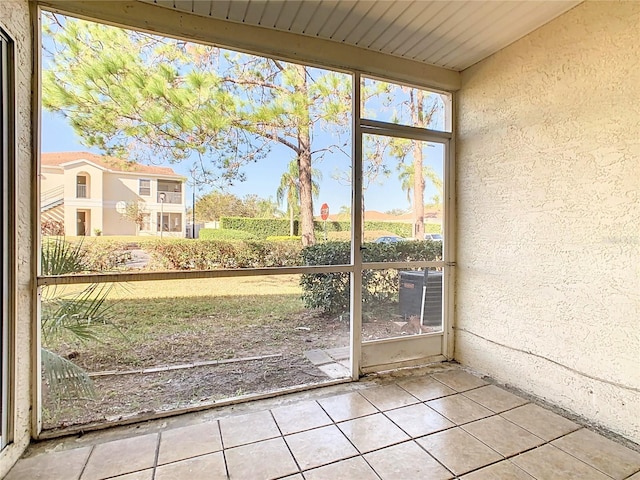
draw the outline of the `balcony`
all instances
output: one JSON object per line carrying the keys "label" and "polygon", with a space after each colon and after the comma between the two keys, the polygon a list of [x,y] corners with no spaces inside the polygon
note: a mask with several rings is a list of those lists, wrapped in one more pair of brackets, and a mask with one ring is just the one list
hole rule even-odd
{"label": "balcony", "polygon": [[77,184],[76,187],[76,198],[87,198],[87,185],[85,184]]}
{"label": "balcony", "polygon": [[182,200],[182,192],[174,192],[160,191],[157,195],[157,203],[174,204],[179,204],[183,203]]}

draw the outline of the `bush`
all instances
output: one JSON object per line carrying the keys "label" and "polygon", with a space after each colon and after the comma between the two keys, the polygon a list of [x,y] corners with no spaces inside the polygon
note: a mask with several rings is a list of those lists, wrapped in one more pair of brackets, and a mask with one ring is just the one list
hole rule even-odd
{"label": "bush", "polygon": [[[222,229],[241,230],[249,233],[260,239],[265,239],[270,236],[287,236],[289,233],[290,225],[289,220],[285,219],[254,218],[236,217],[222,217],[220,220],[220,225]],[[298,221],[294,222],[294,231],[298,233]]]}
{"label": "bush", "polygon": [[42,236],[64,236],[64,222],[59,220],[41,220],[41,232]]}
{"label": "bush", "polygon": [[160,264],[164,268],[174,270],[206,270],[224,268],[255,268],[299,265],[301,246],[299,242],[236,241],[175,239],[170,240],[150,242],[147,249]]}
{"label": "bush", "polygon": [[[302,298],[306,308],[318,308],[327,313],[338,314],[349,310],[350,295],[349,274],[343,272],[302,275],[300,284],[303,290]],[[424,261],[436,260],[442,256],[441,242],[423,241],[409,241],[385,244],[367,243],[363,255],[363,262]],[[362,295],[364,303],[379,304],[396,297],[398,293],[398,271],[394,269],[387,270],[364,270],[362,277]],[[301,254],[304,265],[337,265],[350,263],[350,242],[326,242],[303,248]]]}
{"label": "bush", "polygon": [[301,242],[301,237],[299,236],[270,236],[266,238],[266,241],[275,242],[281,242],[292,241]]}
{"label": "bush", "polygon": [[226,240],[230,241],[237,240],[256,240],[255,235],[245,231],[240,230],[222,229],[212,229],[206,228],[200,230],[198,235],[199,239],[204,240]]}
{"label": "bush", "polygon": [[[220,223],[222,229],[237,230],[241,230],[253,234],[256,238],[263,239],[273,236],[288,236],[290,231],[290,224],[288,219],[276,219],[233,217],[222,217]],[[381,221],[370,221],[365,223],[365,230],[369,231],[376,230],[383,230],[391,232],[396,235],[404,237],[411,237],[412,233],[412,223],[387,222]],[[327,232],[349,232],[351,228],[350,221],[326,221]],[[322,238],[325,226],[325,221],[314,221],[314,230],[318,238]],[[296,219],[294,223],[294,233],[299,236],[299,223]],[[437,228],[433,233],[439,232],[439,224],[425,224],[425,228],[429,227],[433,225]],[[426,231],[432,233],[430,229]]]}
{"label": "bush", "polygon": [[42,240],[42,272],[46,275],[65,273],[94,272],[111,271],[123,266],[132,257],[124,242],[84,240],[81,236],[79,240],[66,240],[61,237],[49,237]]}
{"label": "bush", "polygon": [[112,271],[124,266],[131,258],[131,253],[126,242],[106,240],[102,239],[86,240],[83,243],[83,249],[85,253],[84,259],[90,271]]}

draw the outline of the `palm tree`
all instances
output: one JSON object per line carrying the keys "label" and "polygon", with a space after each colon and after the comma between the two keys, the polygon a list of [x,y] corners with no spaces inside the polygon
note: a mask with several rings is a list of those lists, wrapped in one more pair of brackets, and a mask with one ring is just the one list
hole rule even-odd
{"label": "palm tree", "polygon": [[[95,326],[108,324],[115,328],[110,319],[111,307],[105,302],[115,284],[91,284],[78,293],[65,296],[57,296],[55,287],[45,286],[42,290],[42,302],[41,327],[43,343],[47,344],[51,340],[68,332],[82,341],[98,340]],[[42,346],[41,353],[44,374],[51,391],[59,397],[65,394],[81,394],[87,396],[94,396],[93,383],[85,371],[64,357]],[[41,254],[42,275],[61,275],[88,271],[87,254],[81,242],[74,245],[60,238],[56,238],[43,242]]]}
{"label": "palm tree", "polygon": [[[299,165],[297,159],[294,159],[289,163],[287,171],[283,173],[276,195],[277,204],[281,204],[286,201],[286,208],[289,213],[290,227],[290,236],[294,236],[294,220],[295,212],[299,209],[300,199],[299,176]],[[319,185],[318,181],[322,179],[322,173],[318,170],[312,167],[311,172],[311,189],[313,197],[317,199],[319,195]]]}
{"label": "palm tree", "polygon": [[[415,183],[415,175],[414,164],[409,164],[403,163],[398,166],[399,173],[398,178],[401,182],[401,187],[403,191],[406,191],[409,204],[412,205],[413,190]],[[442,181],[432,167],[428,166],[422,166],[423,174],[423,178],[430,180],[431,182],[438,191],[438,196],[442,196]]]}

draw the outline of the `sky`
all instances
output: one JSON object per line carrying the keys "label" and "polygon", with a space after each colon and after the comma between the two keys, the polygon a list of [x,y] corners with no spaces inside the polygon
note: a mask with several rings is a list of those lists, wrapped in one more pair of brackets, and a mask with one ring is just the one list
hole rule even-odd
{"label": "sky", "polygon": [[[255,194],[263,198],[273,197],[274,201],[281,176],[293,155],[285,148],[276,146],[266,158],[244,168],[247,180],[243,182],[238,182],[224,190],[239,196]],[[313,166],[322,172],[319,197],[314,200],[314,214],[319,215],[321,205],[326,202],[330,208],[330,213],[339,213],[341,206],[350,206],[351,186],[335,179],[337,172],[349,172],[350,158],[343,154],[326,155]],[[76,135],[72,128],[61,115],[42,110],[42,135],[41,144],[43,153],[77,151],[87,151],[98,154],[102,154],[101,150],[87,148]],[[390,176],[370,184],[365,193],[365,210],[388,211],[394,209],[408,209],[410,205],[406,197],[406,192],[401,189],[397,173],[394,169]],[[442,178],[443,152],[441,145],[426,149],[427,155],[425,163],[431,165]],[[189,179],[190,162],[167,165],[177,173]],[[437,191],[428,184],[424,198],[428,200]],[[187,182],[186,192],[189,205],[192,197],[192,186]],[[198,188],[196,193],[198,197],[208,192],[211,188]]]}
{"label": "sky", "polygon": [[[274,142],[269,155],[265,158],[245,166],[242,170],[246,177],[246,181],[223,187],[225,191],[240,196],[255,194],[262,198],[275,198],[282,174],[287,170],[288,163],[293,159],[293,151]],[[328,203],[331,213],[338,213],[342,207],[349,207],[351,202],[351,184],[336,179],[348,177],[350,169],[350,160],[351,139],[347,138],[346,154],[341,152],[327,153],[320,158],[317,154],[314,158],[313,167],[321,172],[320,187],[320,195],[314,201],[314,213],[319,216],[321,204]],[[395,159],[388,158],[384,161],[389,165],[389,175],[370,182],[364,194],[366,210],[388,211],[394,209],[407,210],[411,207],[406,194],[401,188]],[[41,140],[42,152],[88,151],[98,154],[103,154],[100,150],[87,148],[62,115],[42,110],[42,136]],[[424,148],[425,158],[425,165],[431,166],[442,179],[443,177],[443,149],[441,145],[430,148]],[[187,178],[186,191],[189,207],[191,202],[193,182],[188,182],[193,161],[187,160],[181,163],[157,164],[173,168],[175,172]],[[338,139],[329,132],[316,129],[311,150],[320,150],[334,143],[345,143],[345,138]],[[389,111],[373,104],[373,108],[379,110],[377,115],[371,118],[390,121],[385,115],[391,115]],[[438,191],[428,183],[425,193],[426,203]],[[212,187],[198,186],[196,190],[196,197],[201,196],[211,191]],[[407,88],[397,87],[394,94],[399,98],[407,95]],[[45,47],[50,40],[45,35],[43,39]],[[43,68],[47,69],[48,61],[43,58]],[[287,205],[281,205],[281,210],[285,210]]]}

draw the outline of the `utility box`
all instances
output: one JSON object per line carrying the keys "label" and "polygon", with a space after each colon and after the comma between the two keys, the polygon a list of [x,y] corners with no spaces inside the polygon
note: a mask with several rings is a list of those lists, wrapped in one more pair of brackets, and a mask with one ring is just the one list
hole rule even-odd
{"label": "utility box", "polygon": [[[438,326],[442,324],[442,297],[443,272],[439,271],[428,271],[424,272],[412,271],[401,271],[399,275],[399,301],[400,313],[405,320],[412,316],[420,317],[421,313],[422,303],[424,300],[424,313],[422,325],[429,326]],[[425,277],[426,279],[426,289],[422,289],[425,285]]]}

